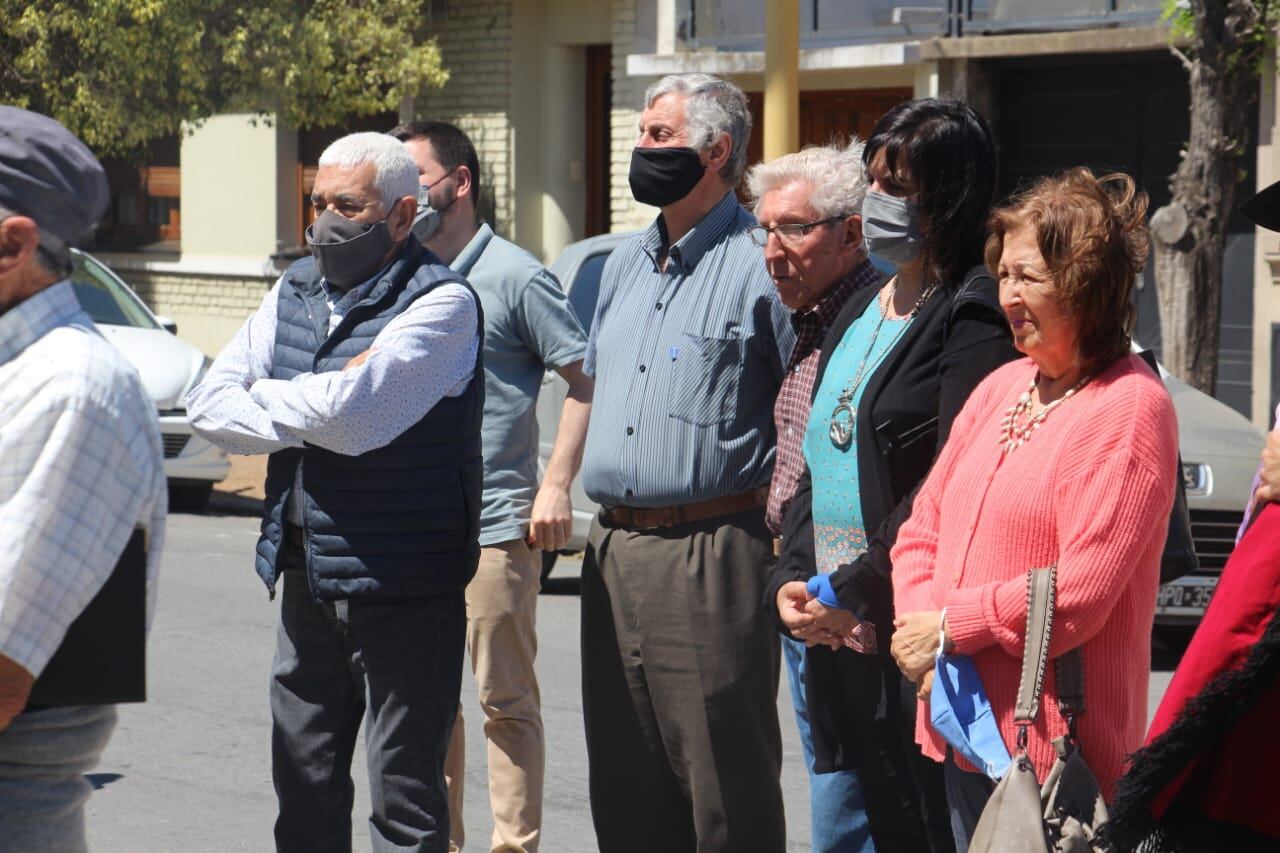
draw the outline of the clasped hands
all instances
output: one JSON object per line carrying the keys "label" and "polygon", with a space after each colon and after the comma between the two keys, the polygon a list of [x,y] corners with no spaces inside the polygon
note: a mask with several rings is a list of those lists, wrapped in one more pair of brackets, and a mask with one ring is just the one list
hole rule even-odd
{"label": "clasped hands", "polygon": [[[793,637],[809,646],[826,646],[834,650],[842,646],[844,638],[859,624],[859,620],[847,610],[826,607],[815,597],[809,596],[805,582],[793,581],[781,585],[777,595],[777,606],[780,619]],[[933,611],[907,614],[894,620],[895,631],[891,644],[891,652],[902,673],[917,686],[917,697],[923,701],[928,701],[933,681],[935,658],[941,641],[939,629],[942,613]]]}
{"label": "clasped hands", "polygon": [[810,646],[826,646],[834,650],[842,647],[844,638],[859,624],[859,620],[849,611],[825,606],[815,597],[809,596],[806,583],[802,581],[793,581],[783,584],[779,589],[776,601],[780,619],[794,638]]}

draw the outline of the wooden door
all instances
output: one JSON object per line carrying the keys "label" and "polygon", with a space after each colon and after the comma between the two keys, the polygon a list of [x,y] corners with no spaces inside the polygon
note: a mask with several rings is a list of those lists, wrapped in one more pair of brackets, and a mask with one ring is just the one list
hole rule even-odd
{"label": "wooden door", "polygon": [[[889,88],[885,89],[801,91],[800,96],[800,146],[823,144],[833,140],[846,140],[854,134],[865,141],[879,118],[892,107],[911,98],[914,92],[908,88]],[[748,146],[748,164],[754,164],[763,158],[763,94],[756,92],[748,93],[748,101],[753,119],[752,133]]]}

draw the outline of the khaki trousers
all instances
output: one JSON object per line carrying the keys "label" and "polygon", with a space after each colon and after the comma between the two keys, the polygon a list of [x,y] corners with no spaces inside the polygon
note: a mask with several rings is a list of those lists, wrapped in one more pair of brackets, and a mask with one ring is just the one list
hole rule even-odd
{"label": "khaki trousers", "polygon": [[[476,575],[466,589],[467,646],[485,720],[490,801],[494,824],[491,851],[536,851],[540,837],[545,763],[545,744],[538,686],[534,667],[537,643],[534,615],[540,587],[541,554],[518,539],[483,548]],[[444,770],[449,792],[452,846],[460,851],[464,845],[463,794],[465,783],[465,741],[463,711],[460,703]]]}

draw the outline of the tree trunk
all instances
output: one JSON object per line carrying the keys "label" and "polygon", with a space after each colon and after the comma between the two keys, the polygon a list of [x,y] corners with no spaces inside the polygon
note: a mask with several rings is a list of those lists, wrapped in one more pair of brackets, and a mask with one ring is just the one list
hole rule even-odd
{"label": "tree trunk", "polygon": [[1171,179],[1172,201],[1152,217],[1152,242],[1162,336],[1161,359],[1169,371],[1206,393],[1214,393],[1218,361],[1223,263],[1227,227],[1235,202],[1235,187],[1241,175],[1240,160],[1248,146],[1249,111],[1256,97],[1257,64],[1262,46],[1256,42],[1258,20],[1267,20],[1266,4],[1244,0],[1191,0],[1190,7],[1194,22],[1194,47],[1190,59],[1183,57],[1189,73],[1190,97],[1190,136],[1179,166]]}

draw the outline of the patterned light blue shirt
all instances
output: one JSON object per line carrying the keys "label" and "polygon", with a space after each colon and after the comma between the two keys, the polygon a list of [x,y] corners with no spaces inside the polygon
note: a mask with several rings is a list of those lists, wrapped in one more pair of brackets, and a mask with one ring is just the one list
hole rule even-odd
{"label": "patterned light blue shirt", "polygon": [[147,565],[148,616],[154,609],[156,578],[164,539],[167,496],[156,410],[131,363],[100,335],[81,308],[69,281],[42,290],[0,316],[0,543],[0,652],[38,677],[60,644],[66,631],[106,582],[136,525],[147,529],[149,542]]}
{"label": "patterned light blue shirt", "polygon": [[[385,445],[421,419],[441,398],[459,396],[469,384],[479,346],[476,301],[465,287],[455,284],[441,285],[389,322],[375,340],[372,353],[361,367],[345,371],[302,374],[288,381],[269,378],[274,354],[279,280],[188,396],[188,416],[196,432],[234,454],[262,454],[310,443],[352,457]],[[335,313],[343,307],[341,298],[333,303]]]}
{"label": "patterned light blue shirt", "polygon": [[694,503],[769,485],[772,472],[775,440],[772,409],[794,339],[787,310],[779,301],[761,255],[746,231],[756,222],[730,191],[692,230],[671,246],[665,272],[658,265],[667,238],[661,216],[645,231],[616,248],[605,265],[583,370],[597,379],[582,472],[584,491],[604,506],[658,507]]}

